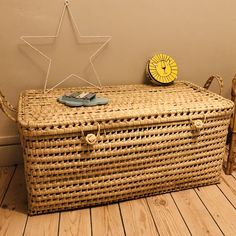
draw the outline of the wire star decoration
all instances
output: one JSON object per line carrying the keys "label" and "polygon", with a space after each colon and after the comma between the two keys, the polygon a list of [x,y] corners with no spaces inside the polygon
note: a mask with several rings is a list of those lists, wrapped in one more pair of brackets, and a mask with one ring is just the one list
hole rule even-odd
{"label": "wire star decoration", "polygon": [[[102,51],[107,44],[109,43],[112,38],[112,36],[92,36],[82,35],[80,31],[73,15],[70,8],[69,4],[69,0],[65,0],[64,5],[59,22],[59,24],[55,35],[51,36],[52,35],[38,36],[21,36],[20,39],[39,54],[43,57],[48,61],[48,64],[46,76],[43,91],[44,89],[44,93],[46,93],[52,90],[60,85],[69,79],[73,77],[81,80],[85,82],[94,87],[101,89],[102,85],[98,74],[93,63],[93,60],[97,57],[98,53]],[[67,10],[70,17],[71,17],[71,21],[80,39],[106,39],[103,43],[89,58],[89,63],[91,66],[97,81],[98,85],[95,85],[95,84],[88,81],[88,80],[81,76],[76,74],[71,74],[67,76],[61,81],[52,87],[51,88],[47,88],[50,72],[52,63],[52,59],[30,43],[28,39],[40,39],[44,38],[49,39],[57,39],[59,36],[59,32],[60,34],[61,27],[66,10]]]}

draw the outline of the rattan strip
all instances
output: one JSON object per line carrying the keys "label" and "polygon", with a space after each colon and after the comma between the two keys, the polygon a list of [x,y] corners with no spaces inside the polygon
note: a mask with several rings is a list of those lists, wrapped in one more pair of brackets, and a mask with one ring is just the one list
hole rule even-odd
{"label": "rattan strip", "polygon": [[[124,158],[124,162],[130,155],[138,155],[139,152],[141,156],[146,156],[142,153],[149,153],[154,150],[158,150],[156,154],[163,155],[167,154],[171,151],[173,153],[179,152],[179,153],[187,151],[191,153],[191,149],[197,149],[202,146],[210,146],[213,142],[219,143],[219,146],[224,144],[225,140],[225,136],[221,136],[218,140],[213,136],[209,141],[204,140],[201,142],[194,146],[187,140],[186,144],[189,144],[185,147],[182,145],[185,143],[175,144],[169,145],[169,148],[164,147],[158,148],[158,146],[154,145],[151,147],[147,145],[145,149],[142,147],[133,149],[134,151],[130,153],[129,150],[125,153],[115,153],[116,155],[109,154],[111,155],[102,157],[101,159],[102,153],[97,159],[95,155],[82,158],[75,158],[68,161],[66,157],[62,157],[60,161],[56,160],[49,161],[45,160],[40,160],[40,158],[35,161],[35,158],[27,160],[27,164],[33,172],[41,169],[46,170],[49,174],[50,168],[58,170],[63,167],[64,170],[74,167],[74,168],[78,168],[84,166],[91,164],[95,165],[98,164],[102,164],[103,162],[112,163],[116,160],[119,161],[119,159]],[[153,151],[151,154],[155,154]]]}
{"label": "rattan strip", "polygon": [[187,183],[193,179],[204,179],[206,175],[213,173],[216,177],[220,175],[220,172],[216,172],[219,165],[215,165],[205,165],[203,169],[205,171],[209,169],[209,172],[205,173],[200,171],[194,170],[190,173],[191,172],[185,172],[181,175],[173,174],[165,177],[165,176],[161,178],[157,178],[157,174],[151,174],[148,176],[144,176],[143,178],[139,178],[139,176],[133,176],[133,178],[129,178],[129,182],[125,182],[121,180],[117,181],[117,183],[113,182],[113,186],[104,186],[98,189],[90,188],[83,190],[77,189],[77,191],[74,189],[70,191],[62,191],[59,193],[55,192],[48,195],[44,192],[39,192],[39,195],[37,195],[37,191],[33,192],[36,194],[31,194],[32,200],[33,198],[36,203],[37,201],[39,206],[55,204],[60,204],[60,202],[63,198],[65,199],[70,198],[72,203],[76,198],[80,201],[87,200],[99,199],[100,198],[107,197],[113,193],[116,195],[122,195],[122,193],[132,192],[139,191],[138,187],[143,189],[148,188],[151,186],[156,187],[160,189],[165,188],[167,186],[172,188],[179,184],[181,187],[181,184]]}
{"label": "rattan strip", "polygon": [[[71,163],[75,164],[77,162],[79,166],[75,165],[76,168],[85,167],[91,165],[95,166],[100,165],[118,162],[120,163],[130,161],[131,158],[138,159],[147,157],[148,158],[152,156],[157,155],[161,158],[162,156],[171,154],[176,156],[180,156],[183,152],[192,153],[202,149],[202,153],[203,152],[211,148],[216,148],[224,144],[225,136],[220,137],[222,138],[213,138],[208,141],[204,140],[202,142],[198,142],[194,147],[191,142],[186,145],[176,144],[169,148],[161,148],[156,145],[151,147],[147,145],[146,147],[132,149],[132,153],[130,150],[124,149],[122,153],[107,153],[110,155],[102,155],[102,153],[96,153],[93,155],[89,155],[81,157],[75,156],[64,156],[59,154],[54,156],[50,158],[29,158],[26,163],[31,166],[32,164],[32,171],[37,171],[41,167],[49,172],[49,167],[53,167],[57,166],[59,171],[60,167],[62,167],[58,165],[61,163]],[[68,168],[72,167],[68,164]],[[42,166],[38,165],[43,164]]]}
{"label": "rattan strip", "polygon": [[[112,151],[118,149],[126,149],[132,151],[133,147],[144,146],[146,143],[151,145],[157,143],[163,145],[163,147],[172,145],[171,142],[179,142],[186,143],[186,141],[191,142],[199,142],[205,139],[205,137],[201,137],[194,139],[191,135],[187,133],[187,134],[181,136],[175,135],[171,136],[171,135],[164,139],[162,139],[159,137],[152,137],[143,139],[138,139],[131,141],[116,142],[109,144],[105,144],[98,146],[94,145],[94,149],[90,153],[87,145],[84,147],[80,145],[72,147],[54,148],[50,149],[51,148],[43,149],[27,149],[25,152],[26,156],[39,157],[48,156],[49,158],[53,155],[60,155],[60,153],[63,155],[69,155],[73,153],[76,155],[80,155],[81,159],[83,156],[83,151],[87,156],[86,152],[89,152],[90,158],[97,151],[99,154],[102,151],[106,157],[107,152],[111,156]],[[222,130],[214,131],[215,130],[205,132],[205,136],[211,138],[216,138],[219,136],[225,136],[228,132],[222,128]]]}
{"label": "rattan strip", "polygon": [[63,202],[62,200],[60,205],[58,204],[42,206],[38,206],[38,204],[36,203],[28,203],[29,213],[31,215],[42,214],[50,212],[54,212],[66,210],[75,209],[100,205],[103,204],[107,204],[130,199],[134,199],[143,197],[152,196],[158,194],[166,193],[170,192],[175,191],[202,186],[211,184],[215,184],[219,183],[219,178],[217,181],[215,174],[211,174],[213,175],[208,175],[206,176],[207,180],[199,180],[199,178],[194,181],[194,180],[190,183],[180,186],[177,188],[165,187],[158,191],[153,191],[153,186],[152,186],[148,189],[149,188],[142,189],[138,192],[134,193],[129,193],[123,194],[120,196],[114,196],[110,195],[109,197],[105,198],[99,198],[95,200],[92,201],[86,200],[83,201],[75,200],[75,198],[73,202],[69,202],[67,197],[66,201],[65,199]]}
{"label": "rattan strip", "polygon": [[[159,125],[157,126],[153,125],[152,127],[142,126],[138,128],[136,127],[130,128],[123,130],[123,133],[121,129],[120,131],[114,130],[108,131],[101,133],[98,140],[103,142],[106,141],[110,143],[110,142],[119,140],[119,138],[126,138],[126,137],[130,138],[140,136],[140,135],[145,136],[158,134],[165,133],[167,134],[171,132],[180,133],[184,133],[182,132],[187,131],[192,132],[193,137],[195,135],[194,134],[192,130],[192,124],[189,122],[185,123],[179,124],[173,124]],[[210,120],[205,122],[204,125],[203,130],[206,130],[208,128],[213,128],[218,129],[222,126],[224,125],[228,125],[228,119],[221,120],[217,120],[213,119],[215,120]],[[49,144],[51,149],[53,142],[53,138],[59,140],[61,136],[58,135],[53,137],[53,136],[44,138],[44,139],[39,137],[39,141],[40,148],[43,148],[44,143]],[[70,141],[73,137],[71,133],[70,137],[66,137],[62,136],[62,142],[63,144]],[[33,148],[37,148],[37,146],[33,144],[36,143],[37,141],[37,136],[35,141],[33,138],[29,139],[29,144],[33,145]],[[78,140],[74,144],[84,143],[83,137],[80,136]]]}
{"label": "rattan strip", "polygon": [[[125,90],[119,95],[119,88],[109,96],[114,96],[111,100],[111,104],[102,108],[98,107],[94,108],[86,108],[76,109],[67,108],[61,104],[57,104],[55,97],[56,91],[51,100],[41,94],[35,98],[35,94],[25,100],[20,101],[23,108],[19,110],[19,121],[21,125],[26,128],[25,133],[28,128],[28,133],[36,131],[43,134],[47,134],[50,132],[58,132],[65,133],[67,130],[69,133],[78,131],[80,124],[85,122],[85,129],[97,129],[96,122],[104,122],[104,124],[111,122],[115,124],[123,119],[131,119],[136,117],[139,121],[146,116],[155,116],[156,114],[163,115],[164,119],[174,116],[182,116],[182,113],[188,113],[187,119],[196,112],[203,112],[212,113],[208,111],[227,109],[232,110],[232,105],[228,100],[195,86],[185,83],[181,83],[180,90],[176,91],[175,86],[172,88],[168,87],[168,89],[147,86],[148,89],[142,90],[145,86],[138,86],[137,90],[135,85],[132,91],[136,91],[139,96],[130,96],[130,90]],[[116,122],[113,117],[118,117]],[[183,93],[182,97],[178,95]],[[191,102],[191,108],[188,106]],[[31,102],[35,100],[35,104]],[[170,97],[172,93],[173,98]]]}
{"label": "rattan strip", "polygon": [[41,127],[40,124],[37,128],[33,127],[26,128],[24,127],[20,127],[20,132],[22,136],[26,137],[39,136],[52,135],[56,135],[72,133],[77,133],[83,131],[90,131],[98,129],[98,122],[102,131],[122,127],[127,127],[145,125],[149,125],[162,124],[164,125],[170,123],[186,121],[190,122],[192,118],[197,119],[202,119],[206,118],[207,119],[211,118],[220,117],[223,119],[228,119],[232,113],[232,109],[226,109],[224,110],[220,110],[217,112],[214,110],[205,111],[201,112],[193,112],[190,114],[186,113],[178,114],[176,113],[172,115],[167,114],[159,115],[153,115],[153,112],[145,115],[145,111],[144,110],[142,116],[134,118],[130,117],[125,117],[121,119],[117,118],[113,118],[117,116],[115,116],[109,120],[105,120],[100,119],[95,122],[84,121],[82,126],[79,117],[76,124],[61,125],[57,129],[55,125],[50,125]]}
{"label": "rattan strip", "polygon": [[[116,179],[117,175],[115,178],[113,173],[120,173],[120,176],[117,178],[121,178],[121,174],[125,177],[125,172],[131,172],[135,174],[139,171],[138,166],[132,167],[134,166],[129,166],[131,167],[125,167],[113,168],[115,172],[107,171],[99,172],[94,171],[94,176],[85,175],[80,177],[79,179],[67,179],[63,180],[63,175],[60,182],[56,181],[42,182],[40,178],[36,181],[32,184],[37,184],[37,188],[32,187],[32,189],[36,190],[37,191],[41,189],[52,189],[56,187],[60,188],[65,188],[65,186],[73,186],[77,184],[80,185],[81,189],[87,189],[88,187],[85,183],[85,186],[82,178],[86,179],[86,181],[90,182],[91,186],[95,175],[103,174],[104,180],[104,181],[108,180],[108,181],[112,178]],[[206,156],[203,156],[202,159],[192,160],[190,158],[187,160],[179,162],[178,165],[175,163],[167,163],[163,160],[163,166],[161,166],[161,163],[157,164],[152,162],[151,161],[145,164],[141,164],[139,168],[143,168],[145,169],[149,168],[156,169],[157,167],[160,172],[165,171],[172,170],[178,167],[179,168],[185,168],[197,165],[200,165],[205,164],[209,162]],[[217,152],[210,152],[208,153],[210,157],[215,157],[213,156],[219,155],[219,158],[222,158],[222,155],[220,155],[222,152],[222,148]],[[96,182],[102,180],[98,178],[94,180],[96,184]],[[100,187],[96,185],[98,189]],[[199,159],[199,154],[198,157]]]}
{"label": "rattan strip", "polygon": [[[141,178],[150,174],[156,171],[158,177],[163,177],[165,172],[165,175],[180,174],[185,173],[187,168],[191,168],[193,171],[201,168],[205,165],[212,166],[210,165],[215,165],[214,161],[215,162],[222,159],[222,148],[220,152],[214,152],[209,155],[211,160],[210,162],[205,159],[196,161],[197,160],[190,160],[185,163],[178,163],[160,166],[155,165],[148,169],[143,170],[140,174],[140,170],[134,170],[132,167],[128,173],[114,172],[114,173],[101,176],[86,178],[69,181],[69,180],[65,182],[61,181],[55,184],[51,183],[46,185],[42,184],[38,186],[45,190],[44,193],[49,194],[57,193],[59,191],[68,192],[72,190],[70,188],[72,185],[74,190],[79,191],[79,189],[86,189],[89,187],[94,188],[98,188],[106,186],[110,186],[117,181],[129,181],[129,178],[136,176],[138,181],[138,176]],[[34,189],[32,189],[32,194],[34,194]],[[60,188],[61,185],[61,190]]]}
{"label": "rattan strip", "polygon": [[[68,167],[70,167],[69,163],[72,162],[89,163],[90,159],[94,164],[99,163],[106,158],[109,158],[110,161],[112,161],[112,158],[123,158],[123,156],[127,156],[129,155],[136,154],[139,152],[143,153],[144,152],[148,153],[149,152],[153,150],[157,150],[160,155],[167,152],[171,149],[171,152],[175,152],[176,148],[179,152],[180,151],[184,149],[190,149],[197,148],[201,146],[201,144],[206,145],[210,145],[212,141],[216,141],[218,137],[213,136],[216,134],[212,134],[212,136],[208,137],[209,139],[208,140],[202,139],[203,140],[198,140],[197,144],[194,145],[195,142],[192,142],[191,138],[189,139],[184,140],[184,142],[176,143],[178,144],[173,144],[169,143],[168,145],[163,145],[163,147],[159,147],[157,146],[161,143],[151,143],[149,147],[148,143],[147,142],[146,149],[144,145],[140,146],[135,146],[134,145],[132,149],[126,149],[121,147],[122,152],[117,151],[116,149],[108,151],[102,155],[102,153],[96,153],[80,156],[76,155],[72,156],[68,155],[68,158],[60,153],[57,155],[62,157],[58,160],[56,155],[54,155],[55,159],[55,161],[52,155],[51,158],[53,159],[39,158],[33,158],[26,161],[29,165],[31,161],[32,163],[33,164],[37,164],[37,168],[41,167],[40,166],[40,163],[42,163],[46,170],[47,166],[47,163],[50,167],[54,162],[60,169],[59,163],[62,162],[68,163]],[[225,136],[220,133],[219,138],[220,141],[224,146]],[[183,144],[187,144],[187,147],[182,146],[180,145],[185,145]],[[191,146],[188,145],[190,144]]]}
{"label": "rattan strip", "polygon": [[74,208],[80,208],[114,202],[142,197],[151,196],[157,194],[165,193],[184,189],[197,187],[206,185],[219,183],[220,177],[219,178],[220,173],[216,173],[214,169],[206,173],[201,175],[198,173],[196,173],[188,179],[186,175],[173,186],[167,184],[163,187],[163,183],[157,184],[151,184],[143,186],[141,185],[136,188],[123,190],[121,191],[114,191],[111,193],[105,193],[100,195],[86,196],[82,198],[74,197],[69,194],[66,196],[62,195],[57,197],[58,200],[55,200],[48,202],[47,199],[43,202],[40,198],[40,202],[35,201],[29,202],[29,214],[36,214],[56,211],[60,210],[64,210]]}
{"label": "rattan strip", "polygon": [[[147,135],[164,133],[175,132],[192,131],[191,123],[187,120],[186,122],[172,123],[165,125],[164,123],[163,125],[159,124],[150,126],[137,126],[117,129],[113,129],[105,131],[106,130],[101,131],[99,137],[98,142],[102,141],[103,142],[107,141],[108,142],[128,137],[131,138],[138,135],[143,136],[147,136]],[[69,145],[78,145],[84,142],[84,137],[78,134],[65,134],[67,135],[45,136],[27,137],[27,142],[28,148],[39,149],[47,147],[52,148]],[[204,129],[211,128],[218,128],[224,125],[228,125],[228,119],[219,119],[213,118],[215,119],[208,119],[204,124]]]}
{"label": "rattan strip", "polygon": [[[128,171],[136,171],[142,168],[165,167],[171,169],[169,166],[171,165],[175,166],[176,163],[188,166],[189,165],[199,164],[207,161],[207,157],[208,158],[214,155],[219,154],[219,155],[224,151],[224,147],[220,147],[218,151],[211,150],[206,150],[206,154],[202,155],[202,152],[196,152],[191,154],[183,153],[183,158],[179,157],[176,157],[176,161],[169,159],[174,157],[172,156],[168,157],[168,159],[163,158],[159,157],[154,157],[138,160],[132,160],[134,159],[128,160],[130,163],[129,167],[126,162],[120,163],[120,162],[109,164],[102,166],[94,166],[90,168],[88,164],[85,168],[82,164],[81,167],[81,169],[71,168],[71,173],[67,174],[67,171],[64,172],[59,169],[55,169],[51,168],[44,171],[49,173],[54,171],[54,174],[48,174],[45,176],[42,175],[43,169],[35,171],[31,170],[33,175],[27,176],[27,178],[30,184],[34,184],[39,183],[41,187],[43,184],[51,186],[58,185],[58,186],[65,182],[76,181],[79,179],[84,179],[89,180],[99,175],[107,176],[111,179],[114,173],[118,173],[122,174]],[[193,159],[191,155],[195,155]],[[60,183],[57,182],[60,180]]]}

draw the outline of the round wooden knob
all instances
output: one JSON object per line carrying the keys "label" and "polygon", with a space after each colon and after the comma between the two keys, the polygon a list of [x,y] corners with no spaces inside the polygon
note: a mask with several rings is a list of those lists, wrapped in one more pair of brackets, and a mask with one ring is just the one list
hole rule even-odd
{"label": "round wooden knob", "polygon": [[200,120],[195,120],[193,123],[193,128],[196,130],[198,130],[202,128],[203,126],[203,122]]}
{"label": "round wooden knob", "polygon": [[91,145],[95,144],[97,142],[97,138],[96,135],[92,134],[87,134],[86,138],[85,139],[88,144]]}

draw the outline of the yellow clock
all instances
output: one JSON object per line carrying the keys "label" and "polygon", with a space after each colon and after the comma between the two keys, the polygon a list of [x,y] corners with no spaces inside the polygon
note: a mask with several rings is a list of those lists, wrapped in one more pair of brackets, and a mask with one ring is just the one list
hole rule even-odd
{"label": "yellow clock", "polygon": [[149,61],[147,67],[147,72],[148,76],[153,83],[160,84],[168,84],[172,82],[177,78],[178,70],[176,63],[171,57],[165,54],[156,54],[158,55],[154,55]]}

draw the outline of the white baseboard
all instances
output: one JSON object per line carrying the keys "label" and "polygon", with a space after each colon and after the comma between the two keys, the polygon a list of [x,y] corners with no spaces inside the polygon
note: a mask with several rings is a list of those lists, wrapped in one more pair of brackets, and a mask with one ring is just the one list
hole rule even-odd
{"label": "white baseboard", "polygon": [[16,144],[17,145],[12,145],[0,146],[0,166],[9,166],[13,165],[22,164],[23,162],[22,150],[21,146]]}

